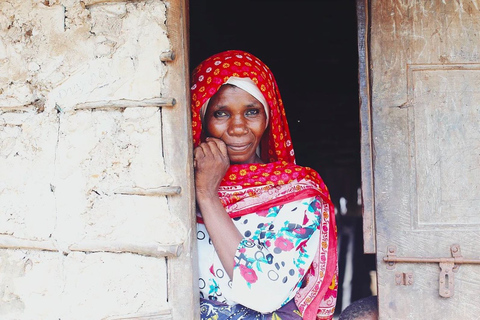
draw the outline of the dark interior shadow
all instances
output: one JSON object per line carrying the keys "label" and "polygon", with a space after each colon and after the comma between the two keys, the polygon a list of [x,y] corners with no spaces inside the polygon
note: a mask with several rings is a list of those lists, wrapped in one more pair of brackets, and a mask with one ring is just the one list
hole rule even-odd
{"label": "dark interior shadow", "polygon": [[337,214],[340,253],[339,262],[340,272],[337,313],[342,310],[342,288],[349,240],[353,239],[353,274],[350,299],[346,303],[371,295],[369,271],[374,269],[374,255],[363,255],[361,206],[358,202],[358,190],[361,184],[358,79],[357,26],[355,0],[253,0],[235,1],[213,0],[191,0],[190,5],[190,64],[191,70],[204,59],[218,52],[231,49],[245,50],[255,55],[269,66],[276,78],[285,106],[298,164],[311,167],[318,171],[329,188],[333,202],[338,208],[341,197],[346,200],[346,214]]}

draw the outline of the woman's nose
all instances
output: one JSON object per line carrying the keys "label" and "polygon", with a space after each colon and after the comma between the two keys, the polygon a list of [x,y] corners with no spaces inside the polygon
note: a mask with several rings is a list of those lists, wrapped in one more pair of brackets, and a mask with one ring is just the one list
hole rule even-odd
{"label": "woman's nose", "polygon": [[245,119],[244,118],[240,116],[235,116],[237,117],[232,117],[231,122],[229,128],[229,134],[232,135],[241,135],[245,134],[249,131],[248,130]]}

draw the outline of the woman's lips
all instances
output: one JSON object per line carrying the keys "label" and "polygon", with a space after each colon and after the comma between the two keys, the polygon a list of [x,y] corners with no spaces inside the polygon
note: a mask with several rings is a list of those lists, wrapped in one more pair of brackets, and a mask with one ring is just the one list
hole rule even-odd
{"label": "woman's lips", "polygon": [[246,143],[248,144],[236,144],[234,145],[230,144],[226,146],[231,150],[235,152],[241,152],[247,150],[251,145],[251,143]]}

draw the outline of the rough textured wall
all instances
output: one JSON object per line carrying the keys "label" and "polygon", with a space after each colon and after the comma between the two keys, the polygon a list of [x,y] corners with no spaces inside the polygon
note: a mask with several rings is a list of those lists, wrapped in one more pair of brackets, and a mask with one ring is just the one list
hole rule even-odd
{"label": "rough textured wall", "polygon": [[185,232],[175,217],[170,214],[166,196],[135,196],[135,190],[147,191],[171,184],[172,178],[165,172],[162,156],[161,108],[155,107],[128,107],[131,101],[161,98],[166,68],[159,55],[170,48],[166,27],[166,4],[161,1],[151,1],[1,0],[0,8],[0,319],[99,319],[131,314],[154,313],[167,308],[166,275],[166,258],[151,257],[157,243],[176,245],[184,240]]}

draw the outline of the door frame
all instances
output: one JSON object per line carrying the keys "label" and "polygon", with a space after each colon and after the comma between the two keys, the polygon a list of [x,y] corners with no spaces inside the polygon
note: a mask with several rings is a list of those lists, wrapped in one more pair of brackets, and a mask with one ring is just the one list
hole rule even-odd
{"label": "door frame", "polygon": [[359,91],[360,124],[361,152],[361,177],[363,229],[364,253],[368,254],[372,254],[376,253],[375,229],[375,213],[374,208],[375,204],[374,193],[373,165],[374,153],[372,141],[371,92],[371,87],[369,81],[369,32],[370,28],[369,13],[369,0],[356,0],[358,43],[358,55],[359,59],[358,63]]}

